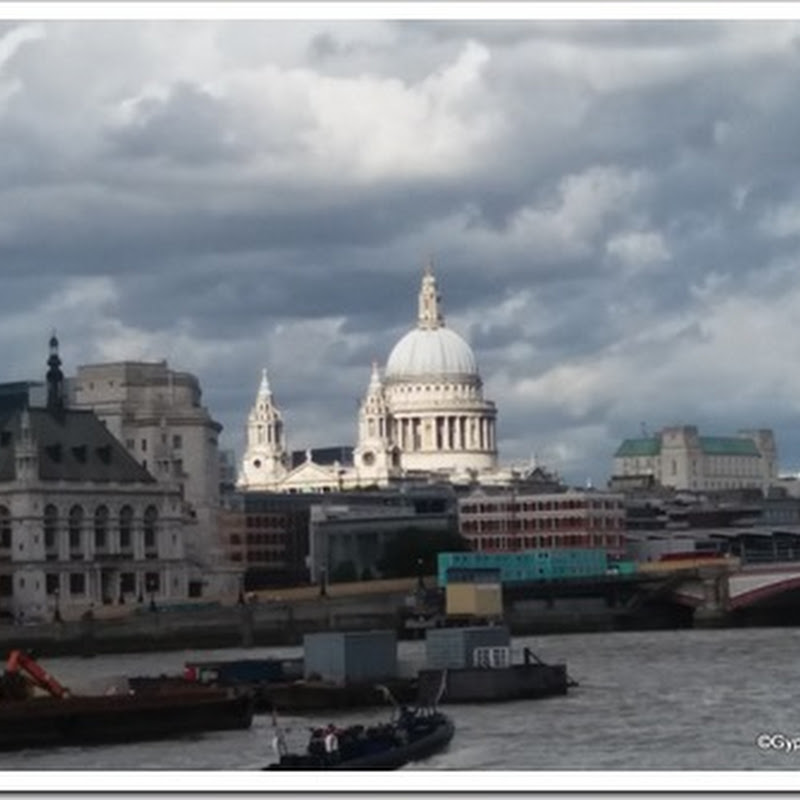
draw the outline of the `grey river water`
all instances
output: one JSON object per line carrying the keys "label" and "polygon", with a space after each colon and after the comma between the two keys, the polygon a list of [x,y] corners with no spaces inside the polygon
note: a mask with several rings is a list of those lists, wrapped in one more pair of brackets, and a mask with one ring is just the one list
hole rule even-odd
{"label": "grey river water", "polygon": [[[558,635],[513,640],[515,649],[528,645],[545,660],[566,661],[570,674],[581,684],[566,697],[489,705],[454,705],[445,707],[456,723],[456,734],[448,750],[411,769],[438,770],[616,770],[797,770],[800,765],[800,629],[695,630]],[[250,730],[204,734],[188,739],[96,747],[71,747],[0,754],[0,764],[4,770],[46,771],[51,770],[257,770],[273,759],[271,717],[258,715]],[[178,673],[188,658],[247,657],[300,654],[297,649],[253,649],[103,656],[91,659],[71,658],[46,659],[41,663],[70,687],[94,685],[119,675]],[[387,712],[377,710],[282,718],[292,742],[303,743],[307,726],[316,722],[381,719]],[[400,659],[405,662],[422,655],[421,642],[400,644]],[[781,737],[757,740],[762,734],[798,737],[798,750],[790,753]]]}

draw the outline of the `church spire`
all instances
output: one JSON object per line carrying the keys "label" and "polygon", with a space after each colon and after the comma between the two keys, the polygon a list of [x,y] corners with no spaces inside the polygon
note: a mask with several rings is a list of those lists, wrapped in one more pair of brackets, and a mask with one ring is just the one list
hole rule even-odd
{"label": "church spire", "polygon": [[432,259],[430,259],[423,274],[418,305],[418,328],[431,330],[444,326],[444,319],[439,306],[440,298],[437,292],[436,281],[433,271]]}
{"label": "church spire", "polygon": [[61,361],[58,350],[59,343],[54,330],[49,342],[49,357],[47,363],[49,368],[46,375],[47,387],[47,408],[51,411],[62,411],[64,406],[63,385],[64,376],[61,370]]}
{"label": "church spire", "polygon": [[258,392],[259,396],[268,397],[271,395],[271,391],[267,375],[267,369],[263,367],[261,381]]}
{"label": "church spire", "polygon": [[382,388],[382,385],[379,368],[377,360],[373,360],[371,376],[369,386],[369,392],[373,392]]}

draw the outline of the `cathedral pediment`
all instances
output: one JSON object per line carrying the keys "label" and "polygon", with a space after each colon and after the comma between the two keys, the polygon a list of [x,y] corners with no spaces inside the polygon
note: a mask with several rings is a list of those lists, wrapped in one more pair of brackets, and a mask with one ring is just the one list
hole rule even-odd
{"label": "cathedral pediment", "polygon": [[307,461],[287,474],[287,475],[281,482],[281,489],[294,488],[304,488],[310,484],[319,483],[335,484],[339,478],[338,471],[334,468],[316,464],[309,461]]}

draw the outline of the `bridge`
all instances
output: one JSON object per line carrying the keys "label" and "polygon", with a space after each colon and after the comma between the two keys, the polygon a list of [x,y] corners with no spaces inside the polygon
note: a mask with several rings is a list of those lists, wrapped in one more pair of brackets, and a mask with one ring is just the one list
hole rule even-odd
{"label": "bridge", "polygon": [[760,554],[754,558],[731,556],[705,556],[677,561],[669,560],[639,564],[635,573],[622,575],[609,574],[568,580],[529,582],[504,586],[504,598],[508,611],[531,606],[532,601],[544,602],[549,607],[564,608],[566,599],[594,598],[603,600],[611,615],[622,621],[625,617],[642,621],[663,616],[684,620],[684,624],[713,625],[745,620],[761,614],[766,622],[790,612],[800,623],[800,547],[795,560],[786,553],[779,553],[777,560]]}
{"label": "bridge", "polygon": [[741,610],[770,601],[774,601],[794,590],[800,589],[800,562],[777,562],[769,564],[741,564],[731,569],[705,567],[681,577],[671,594],[673,600],[680,604],[692,607],[707,615],[724,615],[731,611]]}

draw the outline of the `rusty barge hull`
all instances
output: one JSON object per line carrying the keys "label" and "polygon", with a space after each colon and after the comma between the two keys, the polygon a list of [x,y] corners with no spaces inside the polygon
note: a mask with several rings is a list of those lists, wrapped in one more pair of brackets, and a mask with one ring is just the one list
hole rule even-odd
{"label": "rusty barge hull", "polygon": [[150,695],[127,694],[96,696],[74,696],[65,698],[37,697],[0,703],[0,751],[39,747],[96,745],[167,738],[207,731],[242,729],[251,727],[253,712],[252,698],[247,695],[231,696],[224,692],[204,692],[193,691],[184,693],[154,693]]}

